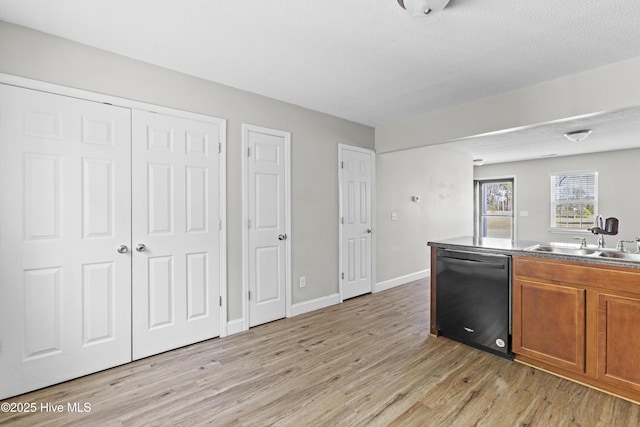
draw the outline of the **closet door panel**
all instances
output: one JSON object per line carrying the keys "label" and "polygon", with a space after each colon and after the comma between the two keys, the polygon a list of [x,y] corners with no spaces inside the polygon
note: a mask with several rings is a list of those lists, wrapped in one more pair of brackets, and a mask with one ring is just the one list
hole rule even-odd
{"label": "closet door panel", "polygon": [[0,328],[0,372],[4,373],[0,386],[0,399],[131,361],[131,253],[118,253],[119,245],[130,245],[131,234],[130,201],[131,176],[130,153],[131,147],[130,110],[98,103],[0,84],[0,250],[0,324],[12,326]]}
{"label": "closet door panel", "polygon": [[133,244],[136,249],[133,256],[133,358],[137,359],[220,335],[220,230],[218,226],[219,216],[219,157],[218,148],[220,130],[217,124],[160,114],[133,110],[133,167]]}

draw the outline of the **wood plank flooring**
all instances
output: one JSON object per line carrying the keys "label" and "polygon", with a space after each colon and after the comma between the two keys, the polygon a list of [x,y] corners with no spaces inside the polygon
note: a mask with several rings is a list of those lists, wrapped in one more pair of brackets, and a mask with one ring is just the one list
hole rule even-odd
{"label": "wood plank flooring", "polygon": [[[428,336],[429,283],[423,280],[386,291],[349,300],[341,304],[303,315],[266,324],[226,338],[210,340],[10,399],[4,402],[35,402],[38,408],[45,403],[65,405],[65,413],[48,413],[42,410],[29,414],[0,413],[0,425],[22,426],[136,426],[159,425],[184,426],[204,425],[227,426],[559,426],[632,426],[640,424],[640,406],[534,369],[445,339]],[[90,404],[90,413],[68,413],[67,404]]]}

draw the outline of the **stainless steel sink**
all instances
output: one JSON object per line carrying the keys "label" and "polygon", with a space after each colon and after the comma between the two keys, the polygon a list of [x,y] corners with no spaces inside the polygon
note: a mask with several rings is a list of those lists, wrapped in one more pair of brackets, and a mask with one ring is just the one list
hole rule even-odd
{"label": "stainless steel sink", "polygon": [[631,261],[640,262],[640,253],[632,253],[616,251],[601,251],[598,256],[608,258],[623,260]]}
{"label": "stainless steel sink", "polygon": [[525,250],[529,251],[538,252],[560,254],[564,255],[585,256],[598,256],[602,253],[598,249],[590,248],[583,248],[566,246],[562,246],[547,244],[538,244],[525,249]]}
{"label": "stainless steel sink", "polygon": [[591,247],[583,248],[560,243],[548,243],[544,244],[538,244],[524,249],[527,251],[564,255],[588,257],[595,257],[606,258],[624,261],[640,262],[640,253],[621,252],[621,251],[612,249]]}

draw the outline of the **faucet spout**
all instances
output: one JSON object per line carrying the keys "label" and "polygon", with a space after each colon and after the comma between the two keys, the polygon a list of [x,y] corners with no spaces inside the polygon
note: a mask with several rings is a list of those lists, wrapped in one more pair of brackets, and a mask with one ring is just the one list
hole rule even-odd
{"label": "faucet spout", "polygon": [[581,241],[580,246],[580,248],[587,248],[587,239],[584,237],[573,237],[574,240],[579,240]]}

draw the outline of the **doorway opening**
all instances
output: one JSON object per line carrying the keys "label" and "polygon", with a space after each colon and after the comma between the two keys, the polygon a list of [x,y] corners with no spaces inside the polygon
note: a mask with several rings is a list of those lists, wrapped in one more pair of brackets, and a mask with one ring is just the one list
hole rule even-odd
{"label": "doorway opening", "polygon": [[515,177],[503,178],[474,180],[474,237],[495,238],[511,240],[516,240],[515,215]]}

